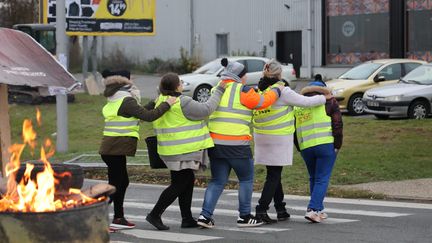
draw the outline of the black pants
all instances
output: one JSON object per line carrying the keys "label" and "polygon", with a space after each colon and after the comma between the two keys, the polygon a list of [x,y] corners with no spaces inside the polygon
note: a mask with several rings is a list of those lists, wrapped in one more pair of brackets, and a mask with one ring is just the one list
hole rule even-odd
{"label": "black pants", "polygon": [[102,160],[105,162],[108,167],[108,180],[109,184],[116,187],[116,192],[110,196],[114,204],[114,218],[120,218],[124,217],[123,206],[124,199],[127,187],[128,187],[129,181],[126,164],[126,156],[118,155],[101,155]]}
{"label": "black pants", "polygon": [[266,180],[259,200],[256,209],[256,213],[265,213],[269,208],[271,202],[273,198],[274,202],[274,205],[277,212],[286,212],[285,205],[287,203],[283,202],[284,196],[283,190],[281,182],[281,175],[283,167],[281,166],[266,166],[267,170]]}
{"label": "black pants", "polygon": [[194,185],[195,177],[194,173],[192,169],[186,169],[178,171],[170,171],[171,177],[171,183],[161,194],[156,204],[153,209],[150,213],[152,216],[159,217],[165,210],[169,206],[178,198],[181,215],[183,219],[192,219],[191,206]]}

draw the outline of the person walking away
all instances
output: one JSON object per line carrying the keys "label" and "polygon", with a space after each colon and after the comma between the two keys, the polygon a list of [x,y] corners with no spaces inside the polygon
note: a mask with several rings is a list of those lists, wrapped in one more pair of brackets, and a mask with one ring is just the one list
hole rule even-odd
{"label": "person walking away", "polygon": [[[305,218],[311,222],[318,223],[327,218],[327,214],[323,212],[324,208],[323,201],[328,188],[330,178],[337,154],[342,145],[343,135],[343,126],[341,113],[337,102],[335,98],[331,98],[323,105],[311,108],[295,107],[296,134],[295,141],[296,146],[304,160],[309,174],[310,190],[311,198],[307,207]],[[308,96],[330,93],[330,90],[324,86],[321,82],[312,82],[301,90],[301,94]]]}
{"label": "person walking away", "polygon": [[254,168],[250,144],[251,138],[250,127],[252,116],[252,109],[263,109],[273,104],[277,99],[283,86],[271,89],[262,95],[256,93],[253,88],[245,86],[246,76],[246,68],[241,64],[237,62],[228,62],[227,58],[222,58],[221,63],[225,68],[221,74],[221,80],[227,83],[226,90],[216,111],[210,116],[209,125],[210,134],[213,139],[215,146],[208,151],[212,178],[206,190],[201,213],[198,219],[198,224],[203,227],[208,228],[214,228],[213,213],[218,200],[227,182],[231,169],[233,169],[239,181],[239,191],[238,195],[239,205],[239,215],[237,222],[237,227],[250,227],[262,225],[262,221],[256,219],[251,213],[251,201],[253,189]]}
{"label": "person walking away", "polygon": [[134,228],[135,224],[125,219],[123,205],[126,190],[129,184],[129,180],[126,166],[127,162],[126,156],[134,156],[137,149],[137,142],[139,138],[139,120],[152,121],[162,116],[170,107],[175,101],[173,97],[160,104],[155,110],[148,110],[140,105],[140,95],[139,91],[130,79],[130,72],[125,70],[121,71],[113,71],[105,70],[102,74],[106,87],[104,91],[104,96],[107,97],[107,104],[103,107],[102,112],[105,119],[105,124],[102,141],[99,151],[102,159],[108,167],[108,178],[109,184],[116,187],[116,192],[110,198],[110,202],[114,202],[114,216],[111,226],[111,230],[120,229],[127,229]]}
{"label": "person walking away", "polygon": [[[279,99],[271,106],[262,110],[254,110],[253,114],[254,134],[254,150],[255,164],[261,164],[266,166],[266,178],[256,210],[256,218],[268,224],[289,219],[290,215],[287,211],[285,206],[283,189],[281,181],[281,175],[283,166],[292,165],[293,155],[293,135],[295,130],[294,123],[294,110],[293,106],[308,107],[325,104],[326,100],[326,96],[320,95],[310,97],[304,96],[297,93],[288,87],[285,87],[282,91]],[[259,92],[264,93],[276,85],[278,81],[282,80],[282,67],[280,63],[273,59],[264,64],[263,75],[258,85]],[[273,219],[268,216],[267,211],[272,200],[273,200],[277,215],[277,220]],[[286,86],[288,84],[285,80]]]}
{"label": "person walking away", "polygon": [[173,105],[172,108],[161,117],[153,122],[153,127],[157,136],[158,144],[158,154],[170,170],[171,182],[169,186],[163,191],[154,207],[145,219],[159,230],[167,230],[170,228],[161,221],[161,216],[165,209],[173,203],[178,198],[182,220],[181,227],[185,228],[198,227],[196,219],[192,218],[191,207],[195,177],[194,172],[201,168],[205,167],[205,156],[206,149],[215,146],[209,134],[208,128],[204,120],[216,109],[225,90],[223,83],[216,87],[210,99],[205,103],[201,103],[194,100],[191,97],[182,95],[183,86],[177,74],[173,73],[168,73],[162,77],[159,88],[161,94],[158,99],[157,104],[160,104],[170,96],[178,97],[180,102]]}

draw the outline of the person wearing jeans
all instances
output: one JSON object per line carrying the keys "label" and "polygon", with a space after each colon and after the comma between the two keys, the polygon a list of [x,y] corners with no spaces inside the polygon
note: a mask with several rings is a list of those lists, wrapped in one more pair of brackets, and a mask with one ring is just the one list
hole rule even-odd
{"label": "person wearing jeans", "polygon": [[[342,143],[342,127],[343,127],[341,115],[337,101],[334,97],[326,101],[325,105],[318,106],[311,108],[305,108],[295,107],[296,131],[295,142],[297,149],[299,149],[306,164],[309,175],[311,198],[306,211],[305,218],[311,222],[318,223],[327,218],[327,214],[323,212],[324,208],[323,202],[328,187],[331,174],[336,158],[336,153],[340,150]],[[329,91],[322,82],[311,82],[308,86],[302,89],[301,94],[312,96],[318,94],[322,94]]]}
{"label": "person wearing jeans", "polygon": [[231,168],[234,170],[239,180],[239,194],[238,198],[239,202],[239,211],[240,215],[248,215],[251,211],[251,201],[253,189],[253,177],[254,171],[253,160],[249,158],[212,158],[212,161],[210,165],[212,173],[212,183],[209,184],[205,193],[205,199],[202,209],[201,215],[202,215],[210,219],[215,209],[216,204],[228,180]]}
{"label": "person wearing jeans", "polygon": [[250,127],[253,109],[263,109],[274,103],[280,95],[280,91],[284,86],[274,87],[264,94],[257,93],[253,88],[245,86],[246,76],[247,70],[243,64],[236,62],[228,62],[227,58],[222,58],[221,63],[225,68],[221,74],[221,82],[226,82],[226,90],[216,110],[209,118],[209,130],[215,146],[209,149],[208,153],[210,160],[212,178],[206,190],[201,214],[198,219],[198,225],[208,228],[214,227],[214,222],[212,218],[215,207],[227,181],[231,168],[235,172],[239,181],[239,215],[237,222],[237,227],[255,227],[263,224],[262,220],[257,220],[251,213],[251,202],[253,186],[253,179],[254,175],[252,155],[250,144],[252,137],[250,131]]}

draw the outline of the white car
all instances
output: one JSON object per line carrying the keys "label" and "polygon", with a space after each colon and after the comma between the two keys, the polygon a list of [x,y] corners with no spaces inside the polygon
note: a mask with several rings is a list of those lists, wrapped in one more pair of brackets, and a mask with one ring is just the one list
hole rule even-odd
{"label": "white car", "polygon": [[[192,73],[188,74],[180,75],[184,87],[183,94],[193,97],[196,101],[204,102],[208,100],[210,96],[210,91],[220,80],[220,75],[223,70],[223,66],[221,64],[221,57],[202,66]],[[247,78],[246,85],[251,86],[256,86],[262,76],[262,72],[264,65],[269,59],[264,57],[242,56],[237,56],[233,57],[227,57],[230,62],[236,61],[243,64],[247,69]],[[292,64],[282,65],[282,78],[287,81],[292,89],[295,89],[295,83],[291,81],[296,79],[295,71]]]}
{"label": "white car", "polygon": [[432,64],[424,64],[411,71],[407,75],[400,79],[398,83],[368,90],[364,95],[363,101],[366,105],[365,112],[373,114],[379,119],[385,119],[391,116],[398,116],[407,117],[414,119],[424,119],[431,113],[432,101]]}

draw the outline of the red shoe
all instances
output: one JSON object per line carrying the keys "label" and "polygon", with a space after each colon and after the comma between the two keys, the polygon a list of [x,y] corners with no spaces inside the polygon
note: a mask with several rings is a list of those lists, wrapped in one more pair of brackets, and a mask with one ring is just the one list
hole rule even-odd
{"label": "red shoe", "polygon": [[135,228],[135,224],[128,221],[123,217],[124,218],[117,218],[113,219],[112,224],[111,222],[110,227],[114,228],[115,229],[130,229]]}
{"label": "red shoe", "polygon": [[117,232],[117,229],[114,228],[110,226],[108,229],[109,234],[110,233],[114,233]]}

